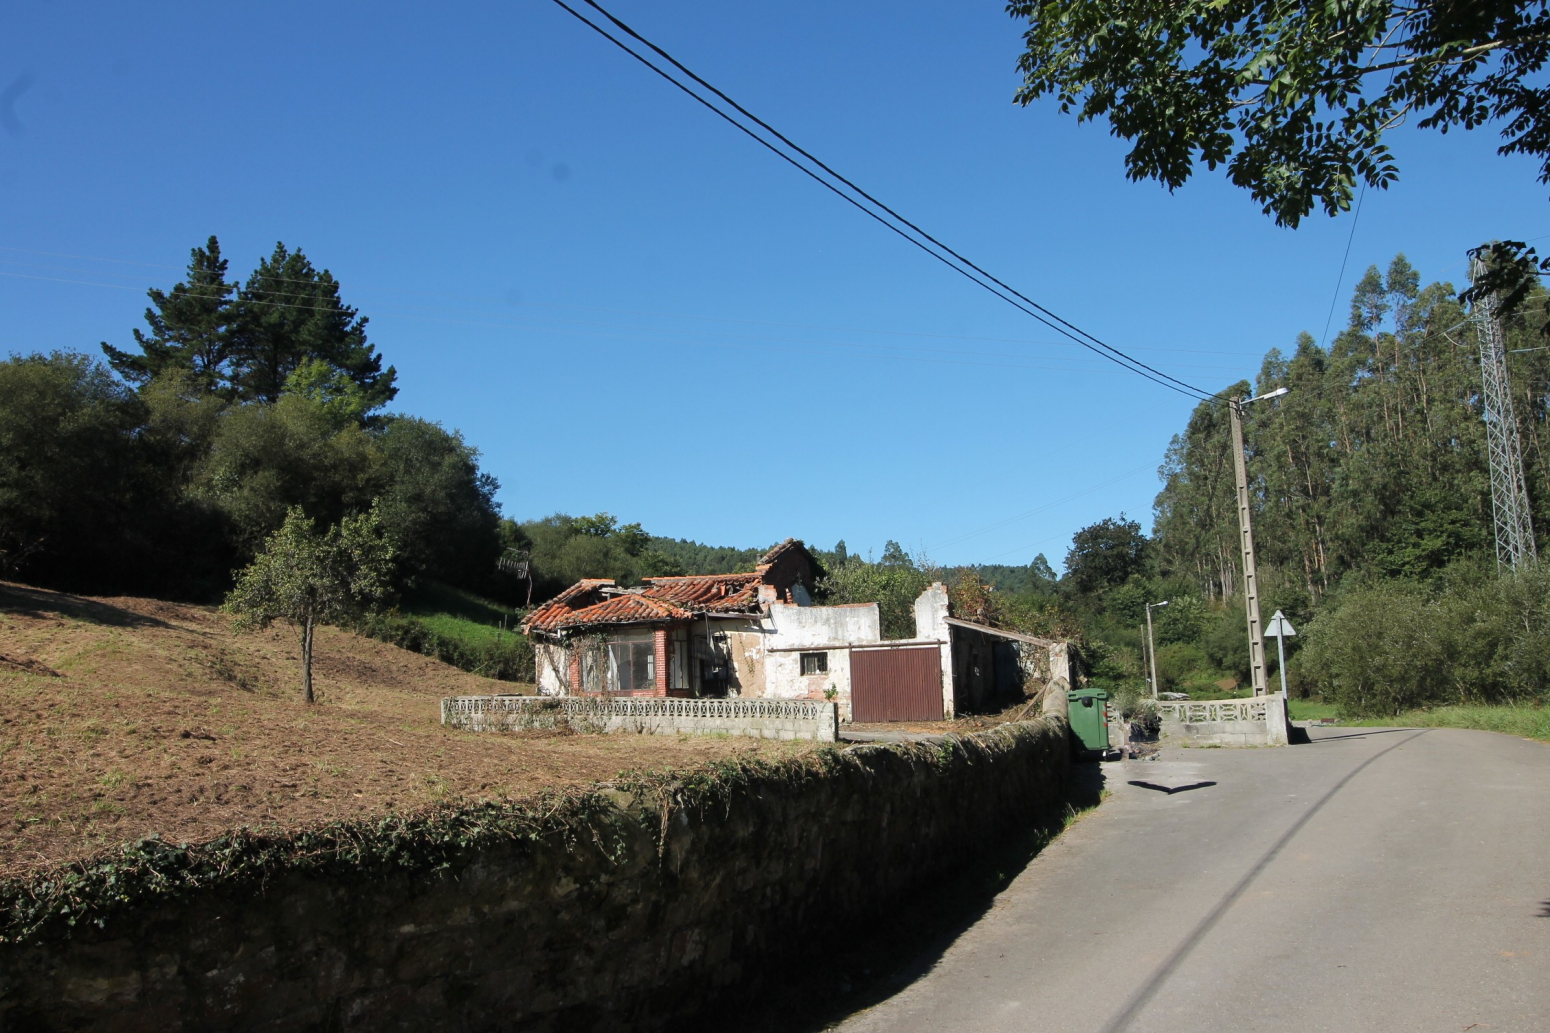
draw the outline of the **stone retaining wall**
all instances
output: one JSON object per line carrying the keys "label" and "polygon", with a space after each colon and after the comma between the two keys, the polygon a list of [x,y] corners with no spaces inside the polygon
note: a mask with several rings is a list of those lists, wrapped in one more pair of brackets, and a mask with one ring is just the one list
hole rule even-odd
{"label": "stone retaining wall", "polygon": [[835,702],[815,700],[546,697],[501,695],[447,698],[441,701],[442,724],[477,731],[501,731],[569,726],[586,733],[630,732],[644,734],[726,734],[778,739],[804,739],[832,742],[838,739],[838,714]]}
{"label": "stone retaining wall", "polygon": [[1041,719],[943,743],[866,745],[751,769],[711,790],[688,776],[676,787],[599,794],[590,808],[534,840],[511,839],[461,853],[442,868],[405,859],[396,867],[276,870],[207,884],[160,902],[103,910],[100,923],[48,929],[40,942],[0,947],[0,1031],[411,1030],[649,1030],[684,1027],[705,1004],[754,993],[767,973],[800,969],[813,950],[906,897],[916,897],[1002,841],[1053,815],[1060,802],[1070,753],[1062,696]]}

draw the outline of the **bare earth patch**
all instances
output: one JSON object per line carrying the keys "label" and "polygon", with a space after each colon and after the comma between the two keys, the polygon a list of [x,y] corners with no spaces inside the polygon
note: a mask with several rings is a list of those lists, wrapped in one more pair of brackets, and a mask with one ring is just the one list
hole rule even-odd
{"label": "bare earth patch", "polygon": [[0,582],[0,876],[17,875],[154,833],[176,843],[203,840],[237,826],[294,826],[462,800],[531,798],[546,790],[590,784],[633,768],[693,767],[718,758],[791,755],[813,746],[740,738],[466,733],[441,727],[438,701],[445,696],[515,691],[511,684],[484,679],[425,657],[333,628],[318,629],[314,672],[320,702],[310,707],[299,701],[299,639],[289,628],[238,636],[216,609],[141,598],[88,598]]}

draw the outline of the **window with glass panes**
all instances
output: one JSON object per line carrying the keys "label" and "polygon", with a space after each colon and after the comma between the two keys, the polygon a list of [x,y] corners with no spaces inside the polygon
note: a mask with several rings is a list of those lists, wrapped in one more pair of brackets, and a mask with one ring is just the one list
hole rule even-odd
{"label": "window with glass panes", "polygon": [[607,669],[608,691],[629,692],[650,690],[655,688],[655,654],[654,641],[650,632],[621,637],[607,644]]}

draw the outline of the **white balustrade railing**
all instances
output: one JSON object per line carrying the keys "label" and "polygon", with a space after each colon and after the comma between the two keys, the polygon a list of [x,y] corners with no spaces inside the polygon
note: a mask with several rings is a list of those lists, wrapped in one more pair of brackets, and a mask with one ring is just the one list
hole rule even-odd
{"label": "white balustrade railing", "polygon": [[456,717],[490,714],[544,713],[598,717],[684,717],[688,718],[817,720],[828,703],[815,700],[741,699],[702,699],[663,697],[627,697],[605,698],[510,696],[451,697],[442,701],[443,723],[457,723]]}
{"label": "white balustrade railing", "polygon": [[1267,721],[1268,695],[1259,697],[1204,701],[1161,701],[1156,704],[1158,713],[1163,720],[1194,724],[1234,721]]}
{"label": "white balustrade railing", "polygon": [[834,702],[815,700],[749,699],[703,699],[664,697],[556,697],[499,695],[445,698],[441,702],[442,724],[478,731],[553,727],[562,723],[588,731],[627,730],[654,731],[718,731],[745,734],[834,739],[837,716]]}

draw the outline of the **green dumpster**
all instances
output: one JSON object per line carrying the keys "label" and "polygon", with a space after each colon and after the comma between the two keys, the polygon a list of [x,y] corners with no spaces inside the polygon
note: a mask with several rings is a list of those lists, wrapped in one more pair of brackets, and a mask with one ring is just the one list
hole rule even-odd
{"label": "green dumpster", "polygon": [[1084,750],[1103,751],[1109,748],[1108,724],[1106,716],[1106,703],[1110,694],[1098,689],[1081,689],[1067,692],[1070,728]]}

